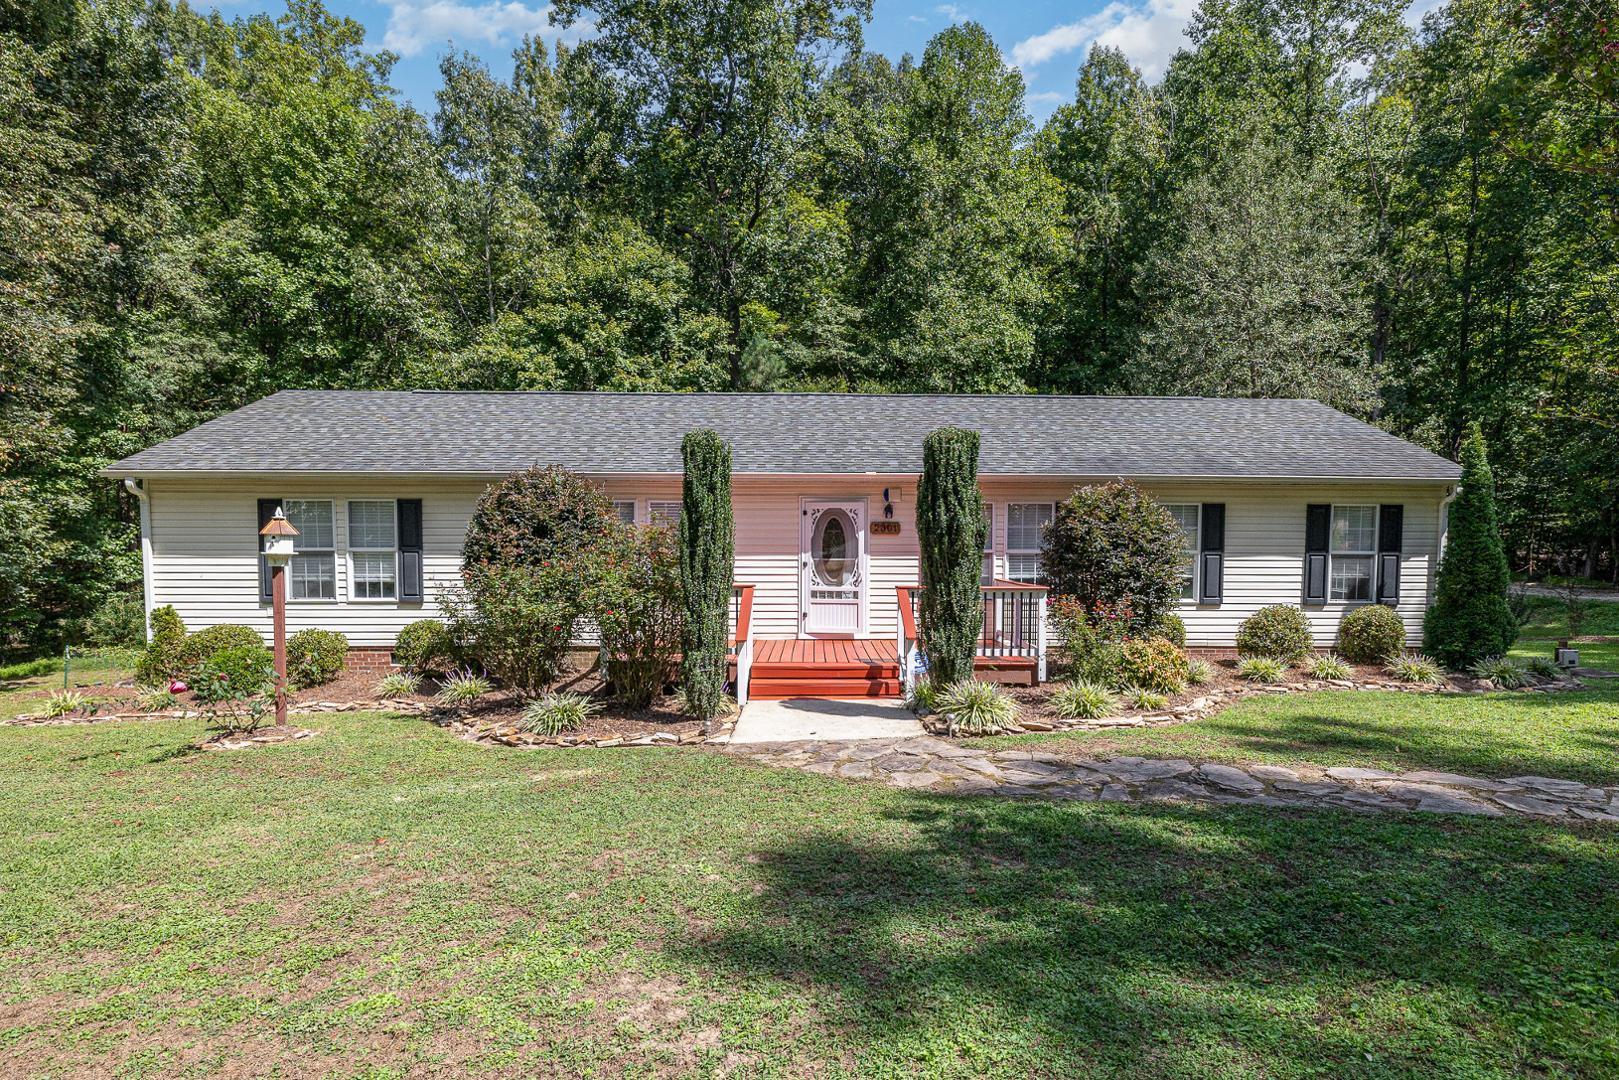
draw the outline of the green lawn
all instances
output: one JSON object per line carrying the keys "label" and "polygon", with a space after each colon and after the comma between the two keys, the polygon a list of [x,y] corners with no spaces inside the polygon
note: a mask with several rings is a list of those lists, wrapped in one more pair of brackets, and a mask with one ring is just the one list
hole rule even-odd
{"label": "green lawn", "polygon": [[363,1076],[461,1072],[492,1075],[873,1075],[1395,1077],[1616,1074],[1619,1057],[1619,842],[1613,829],[1552,827],[1521,820],[948,798],[761,767],[695,749],[519,752],[470,746],[419,720],[341,713],[312,720],[324,733],[308,742],[236,753],[194,753],[199,725],[174,721],[0,731],[0,1075]]}
{"label": "green lawn", "polygon": [[1298,695],[1250,697],[1215,715],[1188,723],[1161,727],[1058,733],[982,740],[988,745],[1013,746],[1060,744],[1088,756],[1164,756],[1275,764],[1358,765],[1401,770],[1432,769],[1489,777],[1540,775],[1576,779],[1606,786],[1619,786],[1619,691],[1466,695],[1344,691]]}
{"label": "green lawn", "polygon": [[[59,656],[0,667],[0,719],[8,719],[19,714],[40,711],[51,691],[64,688],[63,658]],[[131,677],[134,664],[139,655],[138,650],[113,649],[92,651],[72,658],[67,667],[67,685],[95,697],[97,687]]]}
{"label": "green lawn", "polygon": [[[1560,600],[1544,597],[1528,597],[1530,619],[1521,629],[1519,638],[1509,655],[1522,658],[1534,655],[1553,656],[1556,640],[1569,635],[1566,607]],[[1619,638],[1619,602],[1605,601],[1589,601],[1585,606],[1586,613],[1580,629],[1582,636]],[[1619,672],[1619,640],[1606,642],[1579,642],[1576,646],[1581,653],[1581,667]]]}

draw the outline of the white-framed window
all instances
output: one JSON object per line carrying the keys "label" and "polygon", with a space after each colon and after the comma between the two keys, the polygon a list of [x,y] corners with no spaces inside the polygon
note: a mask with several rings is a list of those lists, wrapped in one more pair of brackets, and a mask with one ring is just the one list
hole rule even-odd
{"label": "white-framed window", "polygon": [[334,503],[330,500],[287,499],[282,510],[299,535],[293,538],[294,553],[287,568],[288,599],[293,601],[336,600],[335,525]]}
{"label": "white-framed window", "polygon": [[1186,504],[1166,504],[1166,508],[1175,519],[1183,533],[1183,551],[1181,567],[1181,599],[1190,600],[1196,598],[1196,580],[1200,538],[1201,503]]}
{"label": "white-framed window", "polygon": [[988,585],[994,583],[994,513],[993,504],[986,501],[982,505],[984,526],[983,559],[981,575],[982,584]]}
{"label": "white-framed window", "polygon": [[1378,505],[1332,505],[1329,539],[1329,594],[1331,601],[1368,602],[1373,600],[1378,514]]}
{"label": "white-framed window", "polygon": [[680,500],[666,501],[653,500],[648,502],[649,514],[650,524],[672,528],[677,527],[684,503]]}
{"label": "white-framed window", "polygon": [[1010,580],[1021,583],[1040,584],[1045,580],[1041,563],[1041,547],[1044,531],[1054,518],[1054,502],[1037,503],[1007,503],[1006,526],[1007,575]]}
{"label": "white-framed window", "polygon": [[350,598],[356,600],[391,600],[397,597],[397,510],[394,500],[369,499],[348,501],[348,543],[350,567]]}
{"label": "white-framed window", "polygon": [[634,499],[623,500],[615,499],[612,503],[614,511],[621,523],[628,524],[634,524],[636,519],[636,504]]}

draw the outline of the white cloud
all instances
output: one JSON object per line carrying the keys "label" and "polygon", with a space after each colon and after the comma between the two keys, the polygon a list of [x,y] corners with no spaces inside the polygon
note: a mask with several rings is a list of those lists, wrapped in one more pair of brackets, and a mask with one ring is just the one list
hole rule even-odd
{"label": "white cloud", "polygon": [[1068,101],[1069,95],[1052,91],[1030,93],[1026,94],[1026,101],[1032,104],[1046,104],[1055,105]]}
{"label": "white cloud", "polygon": [[1197,8],[1198,0],[1146,0],[1141,6],[1115,1],[1102,10],[1077,22],[1060,25],[1014,44],[1011,54],[1013,63],[1020,67],[1034,67],[1060,56],[1097,44],[1118,48],[1149,79],[1162,75],[1174,53],[1185,44],[1185,29]]}
{"label": "white cloud", "polygon": [[965,10],[953,4],[942,4],[934,8],[935,13],[943,16],[952,23],[959,23],[968,21],[969,17]]}
{"label": "white cloud", "polygon": [[391,0],[389,17],[382,42],[383,46],[408,58],[433,45],[451,41],[461,44],[481,42],[491,45],[514,44],[525,35],[557,37],[578,35],[582,28],[577,26],[562,35],[549,22],[551,5],[532,7],[515,0],[485,2],[477,5],[445,0]]}

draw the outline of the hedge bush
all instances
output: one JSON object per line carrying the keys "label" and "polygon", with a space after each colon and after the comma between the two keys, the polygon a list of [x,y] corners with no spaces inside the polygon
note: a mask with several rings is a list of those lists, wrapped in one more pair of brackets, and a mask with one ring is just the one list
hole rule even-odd
{"label": "hedge bush", "polygon": [[631,707],[643,707],[651,702],[674,673],[675,657],[681,652],[684,608],[680,560],[673,535],[666,528],[622,528],[599,548],[587,592],[586,609],[597,626],[606,663],[605,673],[615,698]]}
{"label": "hedge bush", "polygon": [[521,696],[530,696],[544,691],[559,674],[582,608],[581,562],[572,560],[539,568],[485,565],[464,575],[464,589],[444,594],[442,605],[456,649],[474,658],[487,673]]}
{"label": "hedge bush", "polygon": [[347,637],[339,632],[316,629],[305,629],[292,635],[287,642],[288,681],[293,688],[305,688],[325,684],[336,678],[344,668],[348,647]]}
{"label": "hedge bush", "polygon": [[1381,603],[1357,608],[1346,615],[1340,624],[1337,651],[1350,662],[1383,665],[1401,654],[1405,648],[1406,630],[1404,622],[1393,608]]}
{"label": "hedge bush", "polygon": [[266,693],[274,689],[275,674],[273,656],[262,644],[226,646],[212,651],[198,664],[192,686],[199,701],[210,704],[242,699]]}
{"label": "hedge bush", "polygon": [[1167,694],[1177,693],[1185,688],[1188,677],[1188,662],[1182,650],[1164,637],[1129,639],[1118,647],[1113,683],[1121,688],[1132,687]]}
{"label": "hedge bush", "polygon": [[1271,605],[1258,610],[1240,623],[1236,638],[1236,645],[1240,656],[1269,658],[1284,663],[1292,663],[1311,651],[1313,644],[1310,626],[1303,612],[1295,607],[1284,605]]}
{"label": "hedge bush", "polygon": [[263,640],[259,632],[248,626],[237,624],[217,624],[203,629],[187,637],[181,649],[181,662],[182,672],[189,677],[199,669],[202,663],[218,652],[226,649],[247,648],[253,646],[263,647]]}
{"label": "hedge bush", "polygon": [[1125,615],[1127,636],[1144,636],[1155,632],[1166,615],[1178,604],[1182,587],[1181,568],[1184,558],[1184,535],[1168,509],[1137,486],[1122,480],[1078,489],[1056,508],[1055,516],[1043,539],[1043,572],[1054,595],[1076,597],[1089,613],[1108,607]]}
{"label": "hedge bush", "polygon": [[449,670],[458,664],[454,642],[449,630],[442,621],[435,619],[421,619],[409,623],[398,632],[392,651],[392,661],[403,669],[421,675],[434,674]]}
{"label": "hedge bush", "polygon": [[186,629],[174,606],[166,605],[153,610],[151,617],[152,637],[136,666],[136,680],[142,686],[165,686],[184,671],[184,650],[186,639]]}

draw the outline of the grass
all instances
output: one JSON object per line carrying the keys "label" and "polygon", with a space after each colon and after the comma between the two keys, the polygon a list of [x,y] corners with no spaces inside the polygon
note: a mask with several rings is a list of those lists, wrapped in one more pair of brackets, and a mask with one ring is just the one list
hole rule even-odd
{"label": "grass", "polygon": [[[1619,1070],[1618,846],[1612,829],[1555,827],[1522,820],[952,798],[766,768],[696,750],[515,752],[468,745],[419,720],[330,713],[315,740],[237,753],[194,753],[201,726],[186,720],[0,731],[0,1074],[149,1076],[278,1075],[762,1075],[1431,1077],[1604,1076]],[[1312,715],[1322,698],[1291,699]]]}
{"label": "grass", "polygon": [[1492,777],[1534,774],[1575,779],[1608,786],[1619,785],[1619,691],[1597,691],[1548,694],[1502,693],[1483,695],[1415,694],[1392,692],[1341,691],[1293,695],[1248,697],[1224,711],[1194,722],[1160,727],[1071,732],[984,740],[988,745],[1025,746],[1031,743],[1060,743],[1088,756],[1158,756],[1275,764],[1359,765],[1397,770],[1429,769]]}
{"label": "grass", "polygon": [[[1529,617],[1509,655],[1521,659],[1536,655],[1552,657],[1557,640],[1568,636],[1566,605],[1556,598],[1528,597]],[[1582,636],[1619,638],[1619,602],[1590,601],[1585,604],[1585,616],[1580,629]],[[1604,642],[1577,642],[1582,667],[1608,671],[1619,672],[1619,640]]]}
{"label": "grass", "polygon": [[[0,669],[0,719],[8,719],[20,714],[41,711],[51,691],[63,688],[63,661],[60,656],[14,664]],[[94,698],[95,688],[131,677],[138,650],[106,649],[73,656],[68,667],[68,687],[85,690]]]}

